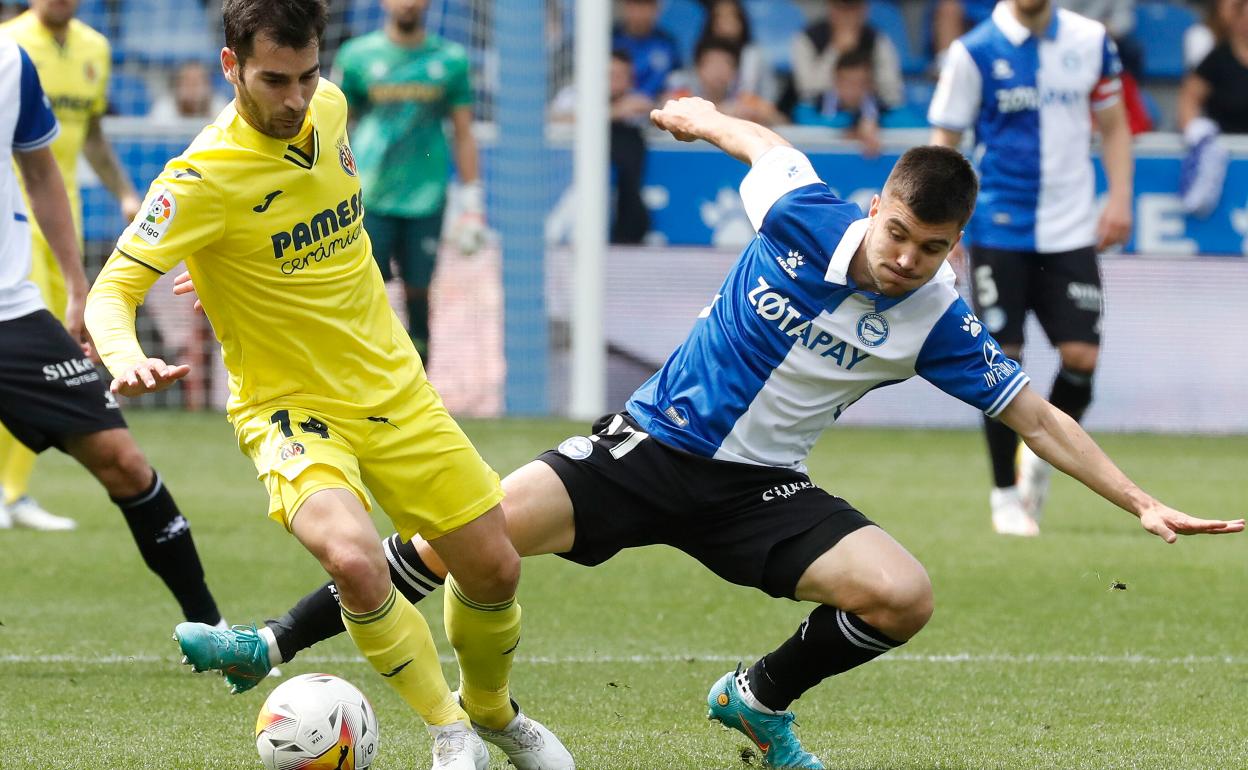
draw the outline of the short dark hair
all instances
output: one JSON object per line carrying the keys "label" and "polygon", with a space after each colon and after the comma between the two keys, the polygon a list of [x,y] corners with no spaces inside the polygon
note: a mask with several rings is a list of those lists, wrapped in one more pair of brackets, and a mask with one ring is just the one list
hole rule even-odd
{"label": "short dark hair", "polygon": [[975,171],[967,159],[957,150],[943,146],[927,145],[912,148],[905,152],[895,165],[884,185],[884,195],[892,197],[907,206],[919,220],[927,224],[937,225],[957,221],[963,227],[969,220],[975,206],[979,185]]}
{"label": "short dark hair", "polygon": [[840,71],[845,69],[858,68],[862,68],[873,69],[874,65],[873,51],[865,46],[858,46],[838,56],[834,65],[834,71]]}
{"label": "short dark hair", "polygon": [[734,42],[721,38],[712,37],[700,40],[695,48],[694,57],[694,64],[700,63],[705,54],[717,51],[730,55],[735,65],[740,67],[740,46]]}
{"label": "short dark hair", "polygon": [[226,45],[234,51],[240,63],[252,54],[255,38],[263,32],[279,46],[299,49],[322,40],[327,21],[326,0],[224,0],[222,11]]}
{"label": "short dark hair", "polygon": [[611,58],[631,66],[634,63],[632,54],[626,49],[622,48],[616,48],[611,51]]}

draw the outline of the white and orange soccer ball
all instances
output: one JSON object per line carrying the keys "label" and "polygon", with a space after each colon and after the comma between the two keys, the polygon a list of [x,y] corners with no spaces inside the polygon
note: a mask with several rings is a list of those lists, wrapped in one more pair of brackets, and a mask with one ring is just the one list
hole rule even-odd
{"label": "white and orange soccer ball", "polygon": [[289,679],[271,692],[260,711],[256,725],[256,743],[262,763],[269,770],[364,770],[371,767],[377,755],[379,743],[379,729],[376,714],[366,697],[349,682],[329,674],[306,674]]}

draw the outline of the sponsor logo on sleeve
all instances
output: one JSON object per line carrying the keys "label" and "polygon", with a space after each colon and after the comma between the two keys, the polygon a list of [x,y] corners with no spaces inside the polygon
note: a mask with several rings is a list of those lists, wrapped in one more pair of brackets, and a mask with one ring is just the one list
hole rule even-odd
{"label": "sponsor logo on sleeve", "polygon": [[145,210],[141,211],[134,229],[135,234],[144,241],[153,245],[157,244],[164,235],[176,213],[176,199],[170,191],[163,189],[157,189],[153,193]]}

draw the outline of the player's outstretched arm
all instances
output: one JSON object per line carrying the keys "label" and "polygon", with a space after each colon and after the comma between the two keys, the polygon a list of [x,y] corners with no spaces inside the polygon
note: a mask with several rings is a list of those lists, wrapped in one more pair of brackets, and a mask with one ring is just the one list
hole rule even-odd
{"label": "player's outstretched arm", "polygon": [[184,365],[171,365],[160,359],[147,357],[138,342],[135,329],[135,311],[158,275],[155,271],[115,251],[97,279],[88,296],[86,312],[86,322],[102,360],[114,377],[111,388],[114,393],[131,397],[163,390],[188,374],[191,367]]}
{"label": "player's outstretched arm", "polygon": [[684,97],[679,99],[667,101],[662,108],[651,111],[650,117],[655,126],[670,133],[679,141],[692,142],[700,139],[709,142],[735,158],[751,165],[771,148],[778,146],[791,146],[789,142],[773,131],[755,123],[725,115],[717,110],[713,103],[698,97]]}
{"label": "player's outstretched arm", "polygon": [[1060,470],[1075,478],[1107,500],[1137,516],[1144,528],[1169,543],[1174,543],[1178,535],[1235,533],[1245,529],[1244,519],[1229,521],[1200,519],[1169,507],[1144,492],[1119,469],[1077,422],[1035,393],[1029,386],[1025,386],[1000,416],[1001,421],[1017,432],[1036,454]]}

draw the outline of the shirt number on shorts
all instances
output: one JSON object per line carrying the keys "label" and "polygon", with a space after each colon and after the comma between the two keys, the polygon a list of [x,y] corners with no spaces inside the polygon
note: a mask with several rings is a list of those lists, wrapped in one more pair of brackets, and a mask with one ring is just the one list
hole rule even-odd
{"label": "shirt number on shorts", "polygon": [[974,268],[974,282],[979,305],[984,308],[996,305],[999,299],[999,291],[994,279],[991,265],[984,265]]}
{"label": "shirt number on shorts", "polygon": [[[317,435],[324,439],[329,439],[329,429],[324,423],[312,416],[308,416],[305,420],[297,425],[303,433]],[[289,410],[282,409],[273,413],[269,423],[278,425],[284,437],[291,438],[294,434],[292,429]]]}

